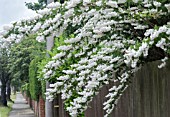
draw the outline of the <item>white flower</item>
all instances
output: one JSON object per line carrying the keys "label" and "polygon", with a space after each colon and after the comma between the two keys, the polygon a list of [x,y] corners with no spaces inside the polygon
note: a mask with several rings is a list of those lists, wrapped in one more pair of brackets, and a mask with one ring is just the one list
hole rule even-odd
{"label": "white flower", "polygon": [[[83,81],[85,79],[85,76],[81,76],[75,79],[78,81]],[[85,84],[83,82],[81,83]]]}
{"label": "white flower", "polygon": [[72,38],[68,40],[63,41],[66,43],[70,43],[70,44],[79,42],[81,39],[80,37],[74,37],[76,38]]}
{"label": "white flower", "polygon": [[170,35],[170,27],[166,32],[167,35]]}
{"label": "white flower", "polygon": [[154,32],[154,29],[150,29],[146,30],[146,32],[144,34],[146,37],[150,35]]}
{"label": "white flower", "polygon": [[93,32],[97,34],[102,34],[102,31],[98,29],[94,29]]}
{"label": "white flower", "polygon": [[151,34],[150,39],[153,40],[159,36],[159,32],[157,31],[153,31],[155,32]]}
{"label": "white flower", "polygon": [[97,65],[97,63],[95,62],[91,62],[91,64],[90,62],[88,66],[87,64],[87,68],[91,68]]}
{"label": "white flower", "polygon": [[99,86],[99,81],[88,81],[88,83],[85,87],[88,89],[93,89],[95,87]]}
{"label": "white flower", "polygon": [[78,111],[73,109],[70,114],[71,116],[72,117],[77,117],[78,112],[76,112]]}
{"label": "white flower", "polygon": [[5,36],[8,32],[9,31],[4,30],[0,30],[0,34],[1,36]]}
{"label": "white flower", "polygon": [[67,74],[70,75],[68,74],[72,75],[70,74],[76,74],[76,71],[74,70],[64,70],[62,72]]}
{"label": "white flower", "polygon": [[53,2],[49,4],[48,3],[47,8],[58,8],[62,5],[58,2]]}
{"label": "white flower", "polygon": [[64,75],[66,76],[61,76],[58,78],[56,79],[59,80],[64,80],[64,81],[69,79],[69,75]]}
{"label": "white flower", "polygon": [[168,12],[170,12],[170,2],[169,4],[165,4],[166,9],[167,7]]}
{"label": "white flower", "polygon": [[80,71],[81,70],[86,69],[86,66],[84,65],[80,65],[82,66],[78,66],[76,69]]}
{"label": "white flower", "polygon": [[112,56],[104,56],[102,59],[105,61],[110,61],[112,58]]}
{"label": "white flower", "polygon": [[105,64],[101,65],[99,65],[96,69],[96,70],[101,71],[103,71],[103,69],[107,68],[107,65]]}
{"label": "white flower", "polygon": [[143,46],[140,46],[138,51],[137,52],[135,57],[139,57],[143,52],[144,57],[145,56],[149,55],[148,54],[149,45],[147,43],[143,42],[142,45]]}
{"label": "white flower", "polygon": [[108,14],[104,16],[107,18],[116,17],[118,16],[118,13],[116,12],[110,12],[108,13],[106,13]]}
{"label": "white flower", "polygon": [[61,95],[61,99],[65,100],[67,96],[65,95],[67,94],[63,93]]}
{"label": "white flower", "polygon": [[34,26],[35,27],[31,30],[34,32],[38,31],[41,27],[42,24],[39,22]]}
{"label": "white flower", "polygon": [[161,26],[163,27],[160,27],[158,31],[159,33],[166,32],[168,28],[165,26]]}
{"label": "white flower", "polygon": [[91,3],[91,0],[83,0],[83,5],[85,6]]}
{"label": "white flower", "polygon": [[119,60],[121,57],[116,57],[112,59],[111,58],[110,63],[113,63]]}
{"label": "white flower", "polygon": [[137,61],[132,61],[131,66],[133,68],[135,68],[137,64]]}
{"label": "white flower", "polygon": [[46,79],[50,77],[50,76],[53,72],[54,71],[51,70],[47,71],[44,75],[45,80]]}
{"label": "white flower", "polygon": [[131,0],[135,3],[138,3],[139,0]]}
{"label": "white flower", "polygon": [[118,4],[121,4],[126,2],[128,0],[118,0]]}
{"label": "white flower", "polygon": [[164,62],[169,59],[167,58],[169,57],[164,57],[166,58],[160,60],[163,62]]}
{"label": "white flower", "polygon": [[162,62],[159,66],[158,64],[158,68],[160,69],[166,66],[166,62]]}
{"label": "white flower", "polygon": [[56,49],[60,50],[67,51],[71,49],[72,49],[72,45],[62,45],[64,46],[60,46]]}
{"label": "white flower", "polygon": [[85,52],[81,52],[79,53],[78,53],[74,55],[76,58],[81,56],[84,55]]}
{"label": "white flower", "polygon": [[65,52],[61,52],[57,54],[53,57],[51,58],[54,59],[59,59],[67,54]]}
{"label": "white flower", "polygon": [[41,36],[37,36],[36,39],[38,42],[44,42],[45,41],[45,37],[43,35]]}
{"label": "white flower", "polygon": [[112,91],[116,91],[116,88],[118,87],[114,86],[108,90],[111,92]]}
{"label": "white flower", "polygon": [[88,62],[88,58],[82,58],[79,62],[79,64],[83,64]]}
{"label": "white flower", "polygon": [[158,43],[157,42],[156,46],[162,48],[163,50],[165,43],[166,45],[166,39],[165,38],[161,38],[160,42],[159,40]]}
{"label": "white flower", "polygon": [[138,26],[134,27],[134,29],[144,29],[148,28],[147,24],[146,26],[142,25],[136,25]]}
{"label": "white flower", "polygon": [[47,72],[47,69],[43,69],[42,72],[45,73]]}
{"label": "white flower", "polygon": [[154,6],[159,7],[161,6],[161,3],[156,1],[153,1]]}
{"label": "white flower", "polygon": [[86,13],[90,16],[91,16],[95,14],[96,10],[97,9],[92,9]]}
{"label": "white flower", "polygon": [[61,62],[57,60],[57,61],[52,64],[52,67],[56,68],[60,66],[61,64]]}
{"label": "white flower", "polygon": [[108,66],[104,69],[103,70],[104,72],[109,71],[113,71],[113,65],[111,64],[112,65]]}
{"label": "white flower", "polygon": [[38,14],[45,15],[50,13],[51,11],[51,10],[47,8],[43,8],[45,9],[39,10],[37,12]]}
{"label": "white flower", "polygon": [[100,38],[104,36],[104,34],[100,33],[102,34],[93,35],[93,38],[97,38],[96,39]]}
{"label": "white flower", "polygon": [[4,25],[3,24],[3,29],[7,31],[11,30],[14,26],[11,24],[6,25],[8,24]]}
{"label": "white flower", "polygon": [[114,8],[118,8],[118,6],[116,1],[113,1],[109,0],[110,1],[106,2],[106,5],[110,6]]}
{"label": "white flower", "polygon": [[150,12],[149,13],[153,14],[157,13],[158,9],[152,9],[148,11]]}
{"label": "white flower", "polygon": [[104,108],[102,109],[106,110],[107,109],[112,105],[108,104],[107,105],[106,104]]}
{"label": "white flower", "polygon": [[90,73],[90,70],[88,69],[86,70],[82,70],[79,74],[79,76],[83,76]]}
{"label": "white flower", "polygon": [[101,77],[98,77],[99,82],[100,81],[103,81],[107,79],[108,79],[108,75],[107,74]]}
{"label": "white flower", "polygon": [[102,5],[102,1],[97,1],[96,4],[97,6],[101,6]]}
{"label": "white flower", "polygon": [[151,4],[146,4],[143,6],[148,8],[152,6]]}
{"label": "white flower", "polygon": [[80,0],[71,0],[69,1],[68,1],[66,6],[64,7],[67,9],[73,8],[77,6],[75,5],[77,5],[82,1]]}
{"label": "white flower", "polygon": [[72,9],[74,8],[70,9],[67,11],[65,13],[63,17],[66,19],[70,17],[74,14],[74,9]]}
{"label": "white flower", "polygon": [[[53,23],[57,23],[55,22],[60,23],[59,21],[61,17],[61,14],[59,12],[53,19],[51,22]],[[58,27],[58,25],[54,25],[54,27]]]}

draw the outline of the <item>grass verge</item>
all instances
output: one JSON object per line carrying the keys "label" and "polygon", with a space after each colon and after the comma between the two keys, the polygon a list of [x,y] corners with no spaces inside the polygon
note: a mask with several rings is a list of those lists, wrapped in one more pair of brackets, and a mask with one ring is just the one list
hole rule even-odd
{"label": "grass verge", "polygon": [[12,101],[10,101],[8,101],[8,107],[6,107],[0,106],[0,117],[8,117],[10,111],[11,111],[13,103],[14,102],[11,102],[15,100],[16,97],[17,96],[12,94],[11,97]]}

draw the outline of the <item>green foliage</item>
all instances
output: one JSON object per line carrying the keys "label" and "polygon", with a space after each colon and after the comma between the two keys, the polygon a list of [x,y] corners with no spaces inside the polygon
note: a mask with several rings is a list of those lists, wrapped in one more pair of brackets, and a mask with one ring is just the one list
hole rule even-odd
{"label": "green foliage", "polygon": [[44,57],[40,59],[37,63],[37,78],[41,83],[41,94],[44,100],[45,100],[46,96],[45,97],[46,87],[46,82],[43,78],[43,72],[42,72],[44,68],[44,67],[48,62],[50,59],[48,57],[44,56]]}
{"label": "green foliage", "polygon": [[45,0],[38,0],[38,3],[33,3],[31,2],[27,3],[26,1],[25,5],[28,9],[35,10],[39,10],[45,8],[45,7],[47,3],[47,1]]}
{"label": "green foliage", "polygon": [[12,85],[14,86],[18,86],[19,88],[18,84],[21,84],[22,86],[22,82],[29,82],[29,67],[30,63],[34,58],[44,56],[45,54],[44,49],[45,51],[45,45],[41,43],[38,43],[35,39],[36,35],[31,35],[25,39],[11,48],[10,53],[9,55],[10,59],[8,66],[10,74],[11,74],[12,80]]}
{"label": "green foliage", "polygon": [[29,89],[30,93],[32,99],[37,100],[38,100],[38,98],[41,93],[41,83],[42,82],[38,81],[37,74],[37,63],[39,60],[39,58],[36,58],[32,60],[29,67],[29,81],[30,85]]}
{"label": "green foliage", "polygon": [[22,92],[26,92],[26,96],[29,97],[30,97],[29,87],[29,83],[26,83],[21,86],[21,90]]}

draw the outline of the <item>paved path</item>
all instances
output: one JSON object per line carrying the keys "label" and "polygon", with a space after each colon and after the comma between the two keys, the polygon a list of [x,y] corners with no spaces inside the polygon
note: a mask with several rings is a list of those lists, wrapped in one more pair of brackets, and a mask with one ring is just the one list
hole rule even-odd
{"label": "paved path", "polygon": [[28,104],[27,104],[25,99],[23,97],[21,93],[17,93],[15,102],[14,103],[12,107],[12,111],[10,112],[9,117],[35,117],[34,114],[34,113],[30,108]]}

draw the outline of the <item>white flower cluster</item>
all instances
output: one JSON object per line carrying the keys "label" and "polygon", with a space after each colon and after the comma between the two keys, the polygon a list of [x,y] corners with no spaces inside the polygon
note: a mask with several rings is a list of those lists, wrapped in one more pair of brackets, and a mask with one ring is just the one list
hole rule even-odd
{"label": "white flower cluster", "polygon": [[[110,99],[102,105],[104,105],[104,108],[102,109],[106,110],[107,114],[103,117],[108,117],[111,113],[117,104],[119,99],[120,99],[121,96],[124,91],[128,86],[128,84],[126,83],[129,78],[130,77],[128,72],[131,72],[130,71],[123,73],[119,79],[120,79],[121,84],[118,86],[114,86],[111,88],[109,90],[110,93],[105,97]],[[116,97],[118,98],[115,98]]]}
{"label": "white flower cluster", "polygon": [[47,8],[50,8],[55,9],[60,7],[62,5],[58,2],[53,2],[49,4],[48,3]]}
{"label": "white flower cluster", "polygon": [[161,68],[165,67],[166,63],[166,62],[168,59],[168,57],[166,57],[160,61],[162,61],[162,62],[159,66],[158,64],[158,68]]}
{"label": "white flower cluster", "polygon": [[[75,63],[70,64],[67,68],[62,70],[62,75],[57,77],[57,82],[64,82],[59,85],[52,84],[51,89],[57,89],[57,93],[61,93],[62,99],[70,102],[66,109],[72,117],[76,117],[77,116],[87,109],[87,104],[91,101],[94,96],[98,94],[99,89],[104,85],[109,83],[111,81],[118,82],[121,84],[118,86],[113,86],[109,93],[106,97],[110,99],[104,103],[105,107],[106,113],[105,117],[109,116],[114,108],[123,92],[128,86],[128,81],[132,73],[138,69],[139,60],[141,56],[147,57],[150,46],[156,43],[155,38],[159,37],[159,34],[166,33],[166,36],[169,29],[167,26],[160,27],[158,30],[152,29],[147,30],[145,34],[146,38],[137,46],[138,41],[125,39],[124,34],[132,35],[129,31],[122,30],[125,26],[121,24],[126,24],[130,23],[134,28],[136,30],[141,29],[143,30],[148,29],[148,25],[144,24],[140,24],[140,21],[131,19],[125,15],[129,11],[119,8],[119,4],[127,1],[118,1],[120,2],[111,1],[105,2],[108,8],[99,10],[93,9],[87,11],[85,10],[81,14],[71,18],[71,16],[75,16],[75,12],[73,7],[81,2],[78,1],[66,7],[71,8],[63,17],[65,19],[74,27],[77,26],[82,26],[74,32],[75,36],[71,38],[64,40],[64,44],[56,48],[64,53],[70,53],[68,54],[64,54],[65,57],[62,59],[55,56],[52,58],[60,61],[65,62],[70,58],[79,60]],[[131,71],[125,72],[120,70],[119,67],[123,65],[124,63],[128,66],[125,67],[131,68]],[[140,17],[144,17],[138,14],[138,8],[130,8],[132,16],[139,15]],[[92,3],[89,1],[83,1],[83,5],[88,9],[88,6]],[[52,97],[56,92],[50,91],[47,93],[47,97]],[[101,1],[98,1],[94,4],[100,7],[104,5]],[[113,73],[120,73],[121,77],[117,77],[113,78]],[[154,2],[155,7],[160,7],[160,4],[158,2]],[[152,9],[152,8],[147,11],[141,13],[148,14]],[[108,31],[111,36],[108,38],[106,34]],[[119,51],[120,53],[113,56],[113,53]],[[118,9],[120,11],[115,13],[114,9]],[[49,71],[53,69],[53,67],[47,68]],[[110,20],[110,18],[114,18],[119,20]],[[82,25],[79,23],[81,22],[85,23]],[[126,44],[130,44],[131,46],[126,46]],[[64,27],[66,30],[68,25]],[[155,30],[158,34],[154,34]],[[110,7],[115,8],[110,10]],[[119,33],[116,32],[121,32],[121,36]],[[77,19],[80,19],[77,23]],[[72,51],[74,53],[71,56]],[[158,45],[160,45],[159,42],[158,40]],[[62,62],[61,66],[64,64]],[[155,14],[159,12],[157,11]],[[124,17],[120,16],[124,15]]]}

